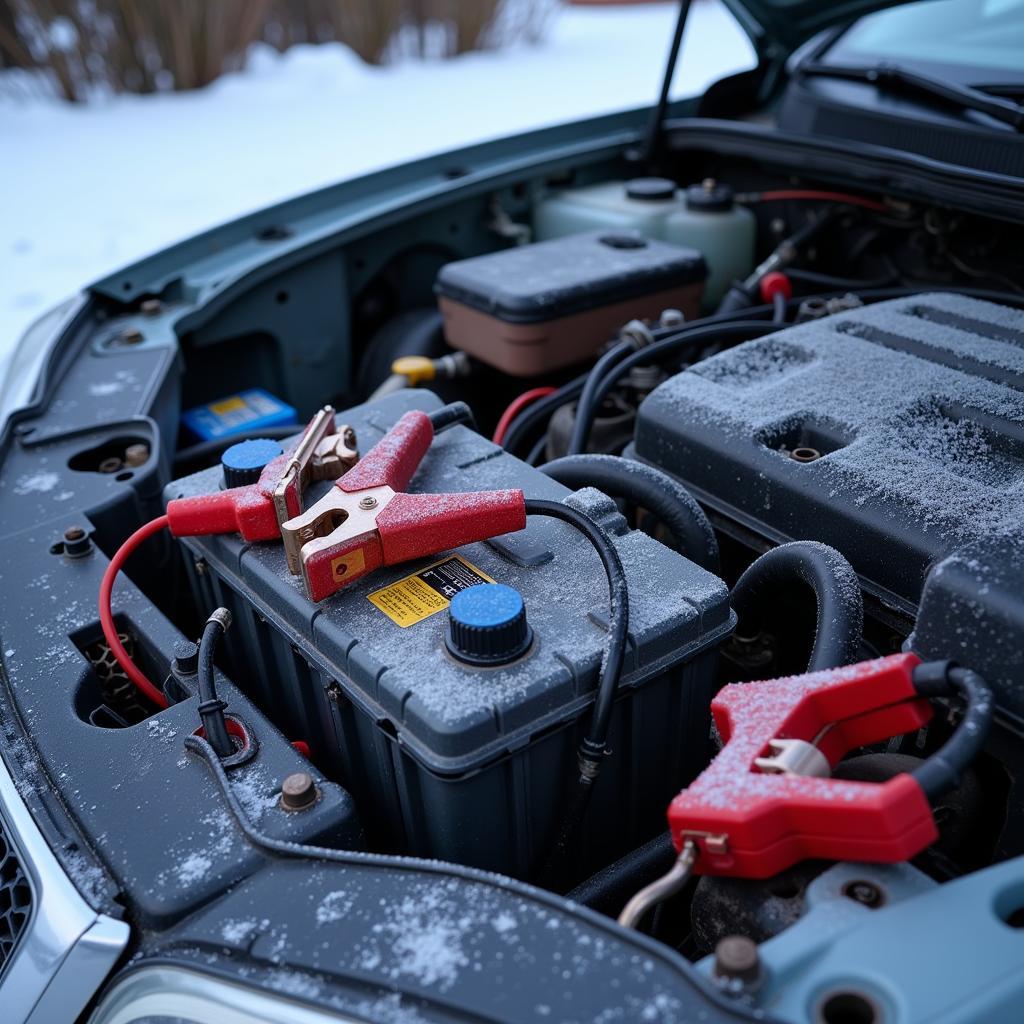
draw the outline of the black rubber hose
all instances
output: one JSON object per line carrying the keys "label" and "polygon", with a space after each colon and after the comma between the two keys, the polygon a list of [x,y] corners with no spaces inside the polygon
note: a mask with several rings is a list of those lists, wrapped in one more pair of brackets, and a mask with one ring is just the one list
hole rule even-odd
{"label": "black rubber hose", "polygon": [[582,431],[585,446],[597,410],[607,395],[634,366],[656,364],[670,357],[676,356],[685,349],[724,340],[746,341],[776,332],[787,325],[767,321],[742,320],[710,323],[699,326],[695,323],[648,346],[626,357],[608,370],[593,388],[593,400],[585,408],[581,401],[577,407],[575,429]]}
{"label": "black rubber hose", "polygon": [[785,324],[788,312],[788,301],[785,295],[781,292],[775,292],[772,297],[773,312],[772,317],[772,322],[778,324]]}
{"label": "black rubber hose", "polygon": [[[605,373],[632,353],[637,348],[633,341],[625,340],[617,343],[597,361],[589,373],[579,399],[578,407],[586,409],[593,407],[593,394]],[[585,452],[590,425],[578,416],[574,421],[573,429],[567,451],[568,456]]]}
{"label": "black rubber hose", "polygon": [[236,752],[227,730],[224,712],[228,704],[218,698],[215,682],[213,662],[218,642],[230,622],[230,616],[226,609],[220,608],[215,611],[205,625],[199,645],[198,664],[198,686],[200,702],[198,710],[206,738],[218,757],[225,758]]}
{"label": "black rubber hose", "polygon": [[931,802],[938,799],[958,786],[966,769],[983,749],[992,726],[994,711],[994,700],[990,689],[979,673],[944,662],[932,662],[916,666],[913,675],[914,688],[919,695],[927,698],[956,696],[963,700],[965,705],[964,716],[947,742],[912,773]]}
{"label": "black rubber hose", "polygon": [[807,670],[811,672],[854,663],[858,660],[863,626],[863,602],[858,577],[846,559],[834,548],[818,542],[796,541],[772,549],[753,562],[742,575],[732,590],[731,603],[739,618],[738,633],[752,636],[758,631],[762,609],[776,598],[780,587],[797,582],[805,584],[812,589],[817,600],[817,622],[814,643]]}
{"label": "black rubber hose", "polygon": [[588,374],[583,374],[563,385],[555,392],[530,404],[509,426],[502,443],[503,448],[510,452],[516,452],[528,438],[533,430],[549,418],[561,406],[578,398],[582,391],[587,379]]}
{"label": "black rubber hose", "polygon": [[701,566],[716,574],[719,570],[719,549],[713,529],[702,509],[685,487],[663,471],[633,460],[609,455],[590,454],[565,456],[541,467],[542,472],[573,490],[592,486],[615,498],[628,499],[648,510],[666,527],[679,551]]}

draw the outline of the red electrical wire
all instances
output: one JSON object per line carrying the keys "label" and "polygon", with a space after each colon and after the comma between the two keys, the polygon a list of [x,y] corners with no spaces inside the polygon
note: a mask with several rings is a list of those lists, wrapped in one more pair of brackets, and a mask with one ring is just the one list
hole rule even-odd
{"label": "red electrical wire", "polygon": [[135,686],[151,701],[161,708],[169,706],[166,697],[131,660],[119,638],[111,607],[113,585],[120,570],[132,553],[147,539],[168,526],[168,517],[163,515],[146,524],[133,533],[122,545],[111,560],[102,578],[98,600],[100,621],[104,636],[113,656]]}
{"label": "red electrical wire", "polygon": [[553,387],[539,387],[527,391],[520,395],[511,402],[502,415],[495,429],[492,440],[497,444],[502,444],[506,433],[512,422],[525,407],[535,401],[554,393],[557,389]]}
{"label": "red electrical wire", "polygon": [[795,189],[791,190],[775,190],[748,194],[741,197],[748,202],[764,202],[794,200],[811,200],[828,201],[857,206],[878,212],[884,212],[887,208],[883,202],[852,194],[831,191]]}

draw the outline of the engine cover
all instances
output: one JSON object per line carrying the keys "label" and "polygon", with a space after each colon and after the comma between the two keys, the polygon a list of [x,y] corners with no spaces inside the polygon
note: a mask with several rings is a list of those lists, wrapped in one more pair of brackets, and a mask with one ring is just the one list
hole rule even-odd
{"label": "engine cover", "polygon": [[[1001,595],[1024,575],[1024,312],[951,294],[921,294],[815,320],[739,346],[679,373],[655,390],[639,409],[635,455],[681,478],[725,523],[773,543],[809,538],[833,545],[851,561],[865,588],[888,606],[918,618],[919,651],[926,657],[954,657],[988,674],[1004,707],[1024,714],[1024,698],[1006,655],[993,659],[990,639],[954,628],[953,599],[962,600],[963,588],[938,587],[943,570],[937,563],[967,550],[1001,551],[997,559],[971,560],[973,615],[1017,624],[1006,648],[1019,651],[1024,643],[1024,612],[1018,587],[1012,614]],[[921,594],[932,566],[928,601]]]}

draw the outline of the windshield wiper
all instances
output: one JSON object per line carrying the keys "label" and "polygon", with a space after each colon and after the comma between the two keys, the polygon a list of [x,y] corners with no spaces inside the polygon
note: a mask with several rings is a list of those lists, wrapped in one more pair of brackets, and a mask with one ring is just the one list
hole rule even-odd
{"label": "windshield wiper", "polygon": [[1024,107],[1011,100],[988,94],[970,86],[955,84],[890,63],[883,63],[866,67],[832,65],[819,62],[808,62],[797,69],[800,75],[838,78],[869,83],[881,89],[900,90],[918,93],[960,109],[983,113],[1020,131],[1024,128]]}

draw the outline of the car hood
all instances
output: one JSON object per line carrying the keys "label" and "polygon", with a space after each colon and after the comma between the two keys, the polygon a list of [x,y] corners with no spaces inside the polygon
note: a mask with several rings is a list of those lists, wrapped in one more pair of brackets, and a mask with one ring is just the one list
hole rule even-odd
{"label": "car hood", "polygon": [[850,23],[872,12],[904,4],[911,0],[802,0],[722,0],[752,38],[762,54],[770,48],[774,57],[786,57],[819,32],[832,27]]}

